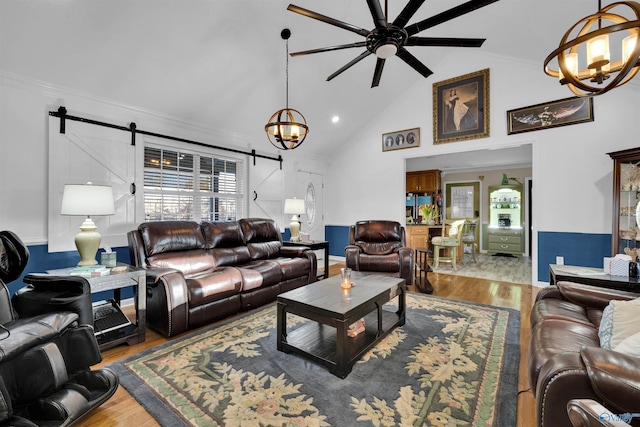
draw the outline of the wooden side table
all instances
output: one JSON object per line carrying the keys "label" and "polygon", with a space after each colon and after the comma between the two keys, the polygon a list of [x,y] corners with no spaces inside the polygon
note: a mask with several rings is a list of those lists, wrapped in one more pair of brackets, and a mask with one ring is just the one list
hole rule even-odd
{"label": "wooden side table", "polygon": [[427,274],[433,271],[428,263],[429,252],[428,248],[415,248],[415,255],[414,259],[415,267],[415,285],[419,288],[425,292],[429,294],[433,293],[434,289],[429,280]]}
{"label": "wooden side table", "polygon": [[[100,350],[108,349],[124,343],[130,345],[144,342],[145,338],[146,324],[146,273],[144,269],[118,263],[118,266],[127,266],[127,271],[119,273],[113,273],[101,276],[85,277],[90,285],[92,294],[113,289],[115,299],[119,306],[121,302],[121,289],[132,286],[135,288],[137,298],[136,315],[136,319],[135,323],[119,329],[101,334],[96,336]],[[47,273],[52,275],[63,276],[68,275],[73,268],[66,268],[64,269],[48,270]]]}
{"label": "wooden side table", "polygon": [[302,246],[310,248],[312,250],[324,250],[324,270],[323,274],[316,275],[318,280],[325,279],[329,277],[329,241],[303,241],[297,242],[287,241],[283,241],[283,246]]}

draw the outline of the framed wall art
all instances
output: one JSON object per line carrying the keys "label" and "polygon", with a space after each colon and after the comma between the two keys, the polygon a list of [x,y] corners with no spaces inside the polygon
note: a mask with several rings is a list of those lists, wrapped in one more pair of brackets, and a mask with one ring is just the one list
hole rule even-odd
{"label": "framed wall art", "polygon": [[383,152],[401,149],[420,147],[420,128],[414,128],[405,130],[382,134],[382,150]]}
{"label": "framed wall art", "polygon": [[555,101],[507,111],[508,134],[513,134],[538,130],[592,121],[594,120],[593,107],[593,98],[572,97]]}
{"label": "framed wall art", "polygon": [[490,116],[489,111],[489,68],[433,84],[433,134],[434,144],[445,143],[489,137]]}

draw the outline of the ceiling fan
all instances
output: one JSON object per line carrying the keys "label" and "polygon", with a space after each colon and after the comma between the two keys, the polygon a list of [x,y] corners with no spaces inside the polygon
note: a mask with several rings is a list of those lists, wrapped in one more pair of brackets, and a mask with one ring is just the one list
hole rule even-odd
{"label": "ceiling fan", "polygon": [[371,88],[378,87],[386,59],[396,55],[426,78],[433,73],[431,70],[405,49],[406,46],[472,47],[480,47],[486,39],[472,38],[457,38],[423,37],[415,36],[420,32],[495,2],[499,0],[472,0],[416,23],[406,26],[408,22],[426,0],[410,0],[392,23],[387,20],[388,15],[387,0],[385,0],[385,10],[383,11],[379,0],[367,0],[375,27],[370,31],[309,10],[292,4],[287,7],[288,10],[355,33],[363,37],[367,40],[347,44],[290,53],[292,57],[323,52],[360,47],[366,47],[365,51],[328,77],[328,82],[369,55],[373,54],[377,55],[377,60]]}

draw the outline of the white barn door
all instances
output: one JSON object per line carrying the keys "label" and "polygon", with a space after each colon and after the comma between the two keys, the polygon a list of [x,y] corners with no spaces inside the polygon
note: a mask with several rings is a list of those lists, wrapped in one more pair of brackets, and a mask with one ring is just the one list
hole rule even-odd
{"label": "white barn door", "polygon": [[135,194],[136,158],[143,145],[141,137],[135,147],[131,142],[131,132],[99,126],[65,119],[65,134],[60,133],[60,118],[49,116],[49,177],[48,236],[49,252],[54,252],[75,250],[74,239],[84,218],[82,217],[60,215],[61,202],[65,184],[83,184],[89,182],[96,184],[111,185],[114,193],[115,215],[92,217],[102,237],[101,247],[127,246],[126,233],[136,227],[136,198]]}

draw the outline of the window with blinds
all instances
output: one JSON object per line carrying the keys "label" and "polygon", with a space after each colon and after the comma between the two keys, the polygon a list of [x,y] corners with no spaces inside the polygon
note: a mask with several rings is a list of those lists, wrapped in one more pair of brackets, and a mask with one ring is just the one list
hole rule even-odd
{"label": "window with blinds", "polygon": [[241,218],[244,212],[244,177],[242,160],[215,155],[209,155],[202,153],[172,150],[160,147],[146,146],[144,157],[144,200],[146,221],[177,220],[212,221],[229,221]]}

